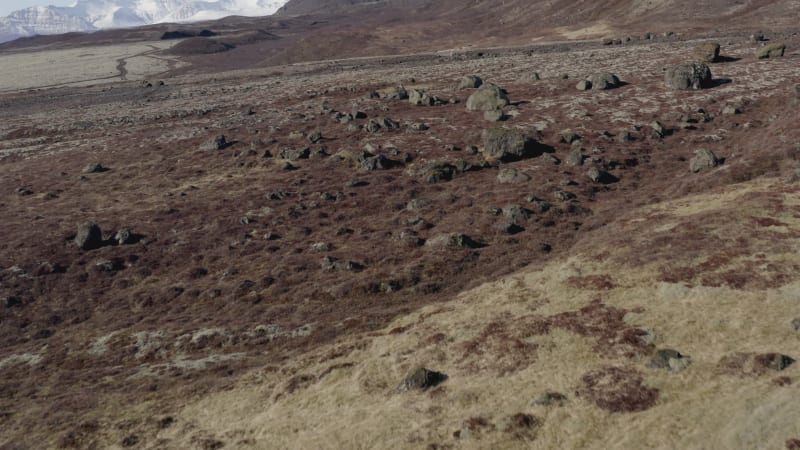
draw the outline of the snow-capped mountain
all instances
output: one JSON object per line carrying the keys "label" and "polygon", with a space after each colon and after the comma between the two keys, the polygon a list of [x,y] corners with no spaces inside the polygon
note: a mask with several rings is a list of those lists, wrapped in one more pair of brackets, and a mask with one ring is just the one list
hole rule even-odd
{"label": "snow-capped mountain", "polygon": [[77,0],[73,6],[65,7],[32,7],[17,11],[4,18],[0,18],[0,42],[11,40],[20,37],[41,34],[57,34],[75,31],[91,31],[106,28],[120,28],[167,22],[187,22],[216,19],[232,15],[253,16],[273,15],[287,0]]}

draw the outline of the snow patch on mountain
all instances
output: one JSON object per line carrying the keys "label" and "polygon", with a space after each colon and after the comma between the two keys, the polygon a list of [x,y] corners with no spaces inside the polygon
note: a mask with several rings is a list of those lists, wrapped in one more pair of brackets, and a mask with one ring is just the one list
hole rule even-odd
{"label": "snow patch on mountain", "polygon": [[40,34],[58,34],[76,31],[84,32],[107,28],[123,28],[157,23],[176,22],[190,22],[204,20],[213,20],[232,15],[251,16],[263,16],[272,14],[285,4],[287,0],[77,0],[73,6],[65,7],[33,7],[13,12],[8,16],[0,19],[0,42]]}

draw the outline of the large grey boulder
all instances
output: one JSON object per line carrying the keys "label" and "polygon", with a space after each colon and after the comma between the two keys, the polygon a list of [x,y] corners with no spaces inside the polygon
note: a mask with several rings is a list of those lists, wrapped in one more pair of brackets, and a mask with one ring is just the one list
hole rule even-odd
{"label": "large grey boulder", "polygon": [[78,228],[74,241],[78,248],[85,250],[90,250],[98,248],[103,245],[102,232],[99,226],[93,222],[83,222]]}
{"label": "large grey boulder", "polygon": [[720,160],[717,157],[711,150],[705,149],[702,149],[695,151],[695,155],[690,161],[690,170],[695,173],[710,169],[719,165]]}
{"label": "large grey boulder", "polygon": [[771,58],[780,57],[784,56],[786,46],[782,43],[772,43],[758,48],[756,52],[756,56],[760,59],[764,59]]}
{"label": "large grey boulder", "polygon": [[409,101],[412,105],[421,106],[432,106],[434,102],[434,99],[424,91],[416,89],[410,89],[408,92],[408,96]]}
{"label": "large grey boulder", "polygon": [[460,89],[472,89],[479,88],[483,83],[482,79],[478,76],[474,75],[467,75],[461,79],[457,88]]}
{"label": "large grey boulder", "polygon": [[509,104],[510,102],[504,90],[493,84],[489,83],[485,83],[475,92],[469,97],[466,103],[466,107],[468,111],[489,111],[501,109]]}
{"label": "large grey boulder", "polygon": [[690,89],[699,89],[711,87],[712,79],[712,75],[708,65],[701,63],[695,62],[692,63],[670,67],[665,71],[665,82],[668,88],[681,90]]}
{"label": "large grey boulder", "polygon": [[694,48],[694,55],[698,62],[705,63],[712,63],[718,61],[720,53],[720,44],[713,42],[707,42],[702,44],[701,44]]}
{"label": "large grey boulder", "polygon": [[523,158],[530,148],[533,143],[532,139],[520,131],[499,126],[494,126],[483,130],[482,137],[484,148],[484,157],[491,160],[511,161]]}
{"label": "large grey boulder", "polygon": [[502,184],[509,184],[524,183],[530,180],[532,178],[523,172],[515,168],[507,168],[499,170],[497,177],[497,181]]}
{"label": "large grey boulder", "polygon": [[590,75],[587,79],[591,85],[591,89],[596,90],[601,90],[612,89],[621,86],[621,82],[619,78],[615,75],[611,73],[605,72]]}

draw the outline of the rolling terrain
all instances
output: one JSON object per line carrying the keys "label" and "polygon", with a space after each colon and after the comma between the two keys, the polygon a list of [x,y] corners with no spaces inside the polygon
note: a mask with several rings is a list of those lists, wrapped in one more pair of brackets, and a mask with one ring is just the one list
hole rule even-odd
{"label": "rolling terrain", "polygon": [[[0,448],[260,449],[265,448],[800,448],[797,401],[800,267],[800,130],[800,38],[789,22],[766,21],[795,14],[791,2],[708,3],[701,9],[685,3],[554,3],[540,19],[517,2],[325,2],[291,1],[275,16],[175,26],[167,25],[17,41],[1,49],[0,93],[0,333]],[[722,46],[701,89],[673,90],[667,69],[702,58],[710,42]],[[475,99],[503,89],[508,100],[482,111]],[[584,89],[587,78],[599,87],[607,72],[620,78],[610,89]],[[712,15],[724,15],[728,27],[712,26]],[[693,21],[678,29],[680,14],[692,14]],[[780,42],[786,50],[757,57]]]}

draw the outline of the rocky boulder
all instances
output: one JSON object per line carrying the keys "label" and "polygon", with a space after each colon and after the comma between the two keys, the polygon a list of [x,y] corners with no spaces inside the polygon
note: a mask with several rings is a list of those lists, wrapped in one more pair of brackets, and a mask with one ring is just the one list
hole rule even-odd
{"label": "rocky boulder", "polygon": [[408,91],[408,95],[409,103],[416,106],[432,106],[435,102],[435,98],[431,96],[424,91],[416,89],[412,89]]}
{"label": "rocky boulder", "polygon": [[497,181],[502,184],[511,184],[524,183],[530,180],[531,177],[515,168],[506,168],[500,170],[497,176]]}
{"label": "rocky boulder", "polygon": [[668,88],[680,90],[691,89],[699,89],[711,87],[712,79],[712,75],[709,67],[705,64],[696,62],[688,64],[669,67],[665,72],[665,82]]}
{"label": "rocky boulder", "polygon": [[82,173],[87,174],[96,173],[100,173],[110,170],[102,165],[103,164],[97,163],[90,163],[82,169]]}
{"label": "rocky boulder", "polygon": [[652,359],[647,364],[647,368],[664,369],[675,372],[678,372],[688,367],[691,363],[691,359],[690,357],[672,349],[658,349]]}
{"label": "rocky boulder", "polygon": [[690,170],[695,173],[696,173],[710,169],[719,165],[720,161],[714,153],[710,150],[704,149],[700,149],[695,152],[695,156],[690,161]]}
{"label": "rocky boulder", "polygon": [[715,62],[719,60],[720,52],[720,44],[713,42],[706,42],[695,47],[693,52],[695,57],[698,62],[705,63],[711,63]]}
{"label": "rocky boulder", "polygon": [[615,75],[611,73],[604,72],[602,73],[597,73],[587,77],[587,80],[590,84],[591,89],[596,90],[602,90],[613,89],[621,86],[621,82],[619,78]]}
{"label": "rocky boulder", "polygon": [[484,148],[484,157],[491,160],[510,161],[521,159],[526,156],[533,144],[533,140],[519,130],[506,128],[499,126],[495,126],[483,130],[482,137]]}
{"label": "rocky boulder", "polygon": [[443,233],[435,236],[427,240],[424,244],[428,247],[440,247],[463,248],[478,248],[484,246],[469,236],[461,233]]}
{"label": "rocky boulder", "polygon": [[469,97],[466,103],[466,107],[468,111],[489,111],[501,109],[509,104],[510,102],[505,91],[494,84],[485,83],[475,92]]}
{"label": "rocky boulder", "polygon": [[81,250],[90,250],[98,248],[103,245],[102,232],[100,226],[93,222],[84,222],[79,226],[75,237],[74,242]]}
{"label": "rocky boulder", "polygon": [[200,145],[199,149],[204,151],[213,150],[220,150],[224,149],[230,145],[225,136],[223,135],[219,135],[214,137]]}
{"label": "rocky boulder", "polygon": [[475,89],[480,87],[483,83],[482,79],[478,76],[474,75],[467,75],[462,78],[459,83],[457,89]]}
{"label": "rocky boulder", "polygon": [[756,52],[756,56],[760,59],[772,58],[785,56],[784,55],[786,47],[784,43],[771,43],[758,48]]}
{"label": "rocky boulder", "polygon": [[420,367],[411,371],[401,382],[397,387],[397,391],[404,392],[415,390],[423,390],[437,385],[448,379],[447,375],[439,372],[430,370],[422,367]]}

